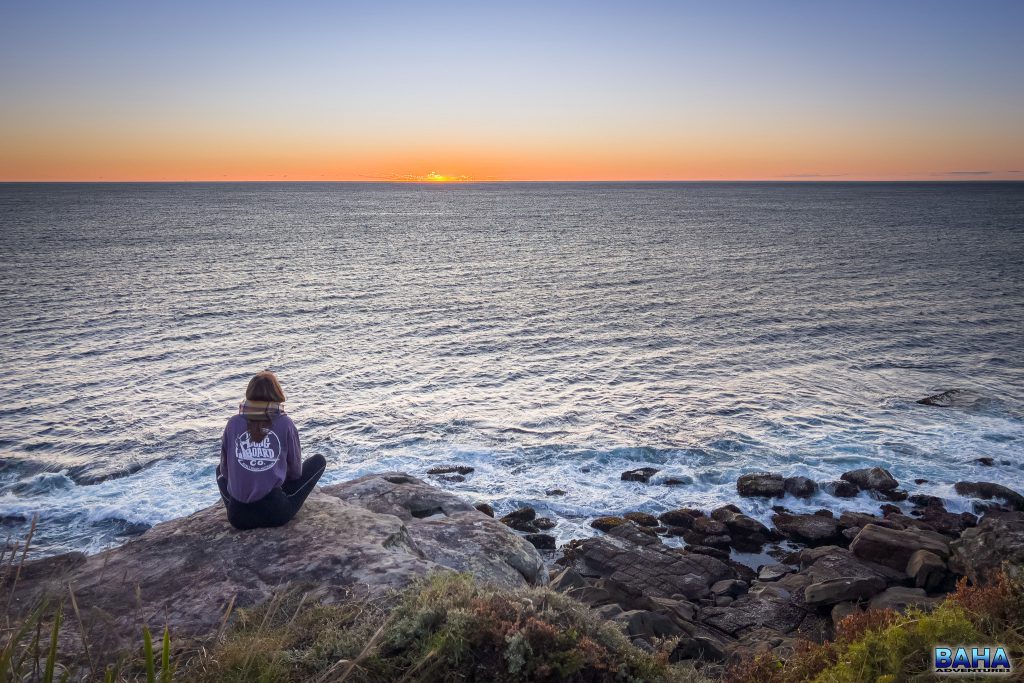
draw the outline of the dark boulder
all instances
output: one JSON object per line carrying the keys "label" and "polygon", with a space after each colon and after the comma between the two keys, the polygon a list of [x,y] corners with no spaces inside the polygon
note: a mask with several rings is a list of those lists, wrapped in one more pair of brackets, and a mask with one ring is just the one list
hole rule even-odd
{"label": "dark boulder", "polygon": [[806,498],[810,497],[816,493],[818,489],[817,483],[807,477],[801,476],[796,476],[792,477],[788,477],[784,479],[784,491],[798,498]]}
{"label": "dark boulder", "polygon": [[604,516],[594,519],[590,524],[590,526],[600,531],[608,532],[621,525],[628,523],[624,518],[611,516]]}
{"label": "dark boulder", "polygon": [[874,491],[888,491],[898,488],[898,482],[886,469],[879,467],[870,467],[849,471],[841,475],[841,480],[847,481],[855,485],[858,489]]}
{"label": "dark boulder", "polygon": [[994,572],[1004,566],[1012,576],[1024,578],[1024,512],[993,512],[986,515],[976,527],[965,530],[958,540],[951,542],[952,554],[949,565],[956,573],[965,575],[974,583],[980,583],[989,578]]}
{"label": "dark boulder", "polygon": [[545,550],[552,551],[556,549],[556,541],[555,537],[548,534],[538,533],[531,533],[523,535],[525,539],[535,547],[540,550]]}
{"label": "dark boulder", "polygon": [[784,535],[793,540],[813,545],[827,544],[835,541],[839,533],[837,521],[832,518],[816,515],[779,513],[772,516],[772,520],[776,528]]}
{"label": "dark boulder", "polygon": [[825,492],[836,497],[843,498],[851,498],[857,496],[859,490],[857,486],[851,482],[840,480],[822,483],[821,489]]}
{"label": "dark boulder", "polygon": [[466,475],[474,472],[474,468],[469,466],[457,465],[445,465],[441,466],[436,466],[427,470],[427,474],[432,475]]}
{"label": "dark boulder", "polygon": [[657,518],[650,514],[641,512],[630,512],[623,515],[624,518],[637,524],[640,526],[649,527],[657,527],[659,523]]}
{"label": "dark boulder", "polygon": [[737,481],[737,490],[740,496],[749,497],[782,497],[785,492],[784,478],[776,473],[759,472],[744,474]]}
{"label": "dark boulder", "polygon": [[856,557],[883,565],[901,572],[905,571],[910,558],[916,551],[922,549],[930,551],[942,558],[948,558],[950,554],[949,540],[939,534],[921,530],[911,529],[900,530],[884,528],[874,524],[869,524],[860,530],[850,545],[850,550]]}
{"label": "dark boulder", "polygon": [[631,481],[644,483],[648,483],[652,477],[661,470],[649,467],[646,467],[624,472],[621,475],[621,480],[626,481]]}
{"label": "dark boulder", "polygon": [[703,511],[692,509],[685,508],[681,509],[671,510],[660,514],[658,518],[661,522],[667,526],[674,527],[691,527],[695,518],[704,516]]}
{"label": "dark boulder", "polygon": [[1005,508],[1012,510],[1024,511],[1024,496],[1003,485],[989,482],[968,482],[962,481],[955,484],[955,489],[958,494],[965,497],[979,498],[985,500],[1001,500]]}
{"label": "dark boulder", "polygon": [[493,518],[495,516],[495,512],[493,508],[489,503],[477,503],[474,507],[479,511],[488,516]]}

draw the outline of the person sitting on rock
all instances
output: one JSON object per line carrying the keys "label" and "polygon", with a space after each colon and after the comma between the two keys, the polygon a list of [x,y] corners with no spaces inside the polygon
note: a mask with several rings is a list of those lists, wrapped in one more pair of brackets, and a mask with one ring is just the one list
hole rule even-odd
{"label": "person sitting on rock", "polygon": [[217,481],[230,524],[239,529],[282,526],[291,520],[299,510],[327,467],[323,455],[315,455],[302,462],[299,437],[295,425],[281,407],[287,397],[273,372],[265,371],[255,375],[249,382],[238,414],[229,419],[222,435],[220,464],[217,468]]}

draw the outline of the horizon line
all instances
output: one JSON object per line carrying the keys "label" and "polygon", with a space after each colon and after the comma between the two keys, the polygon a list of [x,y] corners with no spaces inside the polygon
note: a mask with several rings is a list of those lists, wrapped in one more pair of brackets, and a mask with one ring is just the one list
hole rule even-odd
{"label": "horizon line", "polygon": [[989,177],[977,177],[874,179],[828,178],[820,177],[808,178],[776,177],[775,178],[731,179],[625,179],[605,180],[571,179],[478,179],[434,181],[430,180],[347,179],[146,179],[42,180],[0,180],[0,184],[176,184],[302,183],[365,184],[422,185],[438,186],[447,185],[557,183],[567,184],[580,183],[603,184],[645,183],[654,184],[713,183],[837,184],[866,183],[954,183],[962,184],[979,183],[1024,183],[1024,179]]}

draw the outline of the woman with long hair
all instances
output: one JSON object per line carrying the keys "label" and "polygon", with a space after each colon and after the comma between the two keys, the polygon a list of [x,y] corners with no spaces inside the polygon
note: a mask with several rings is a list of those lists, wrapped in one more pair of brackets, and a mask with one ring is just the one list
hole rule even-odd
{"label": "woman with long hair", "polygon": [[217,480],[230,524],[239,529],[282,526],[291,520],[299,510],[326,468],[326,459],[321,455],[315,455],[302,462],[299,437],[295,425],[281,407],[287,398],[276,376],[268,370],[257,374],[250,380],[238,414],[229,419],[222,436],[220,464],[217,469]]}

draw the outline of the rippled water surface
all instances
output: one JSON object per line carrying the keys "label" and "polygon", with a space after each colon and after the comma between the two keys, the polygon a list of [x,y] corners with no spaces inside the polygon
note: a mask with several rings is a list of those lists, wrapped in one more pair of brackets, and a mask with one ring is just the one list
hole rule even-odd
{"label": "rippled water surface", "polygon": [[[735,479],[741,472],[766,469],[828,480],[853,467],[882,464],[911,489],[944,496],[956,510],[953,481],[984,479],[1024,488],[1024,184],[503,184],[469,185],[279,184],[0,185],[0,337],[6,394],[0,416],[0,511],[7,534],[23,536],[33,513],[39,512],[39,551],[102,548],[146,527],[217,501],[213,477],[223,422],[235,411],[249,375],[268,366],[280,375],[307,454],[324,453],[330,463],[326,481],[397,468],[422,476],[430,466],[457,461],[477,468],[465,481],[438,484],[504,511],[526,503],[557,520],[560,540],[585,533],[591,515],[735,501]],[[966,389],[957,408],[933,408],[914,400],[950,388]],[[621,471],[643,465],[661,469],[650,485],[619,481]],[[822,493],[810,502],[781,501],[793,510],[840,504]],[[872,510],[879,504],[865,497],[842,502],[844,507]],[[746,511],[764,516],[768,504],[743,500]],[[974,462],[984,455],[996,460],[991,469]],[[690,482],[666,487],[665,476]]]}

